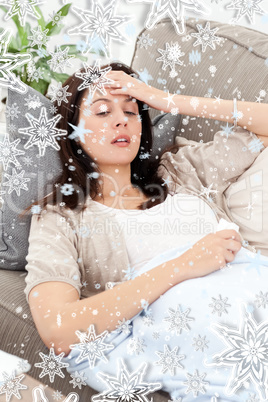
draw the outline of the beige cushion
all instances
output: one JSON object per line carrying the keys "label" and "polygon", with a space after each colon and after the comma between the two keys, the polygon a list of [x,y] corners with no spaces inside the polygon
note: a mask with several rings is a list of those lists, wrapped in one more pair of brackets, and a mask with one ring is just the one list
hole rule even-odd
{"label": "beige cushion", "polygon": [[263,254],[268,256],[267,243],[268,245],[268,148],[266,148],[257,158],[251,167],[243,174],[239,178],[235,183],[231,184],[225,192],[226,200],[234,222],[240,226],[240,233],[248,242]]}
{"label": "beige cushion", "polygon": [[[268,69],[268,35],[248,28],[214,22],[210,21],[210,29],[219,28],[214,35],[222,39],[220,44],[214,42],[215,46],[214,50],[208,46],[203,53],[201,45],[193,46],[197,39],[190,34],[199,32],[196,24],[205,27],[207,21],[199,19],[189,19],[186,23],[186,36],[177,35],[172,24],[169,19],[163,19],[151,30],[144,29],[141,34],[149,35],[151,45],[146,48],[137,41],[132,63],[132,67],[139,72],[148,71],[152,78],[148,83],[153,86],[174,93],[178,91],[182,94],[193,96],[208,96],[213,98],[216,96],[222,99],[242,99],[255,102],[261,90],[267,91]],[[181,135],[189,139],[206,142],[212,139],[214,135],[225,123],[199,118],[194,119],[190,118],[188,124],[186,119],[181,119],[178,130]],[[171,69],[168,65],[164,71],[162,61],[156,61],[161,55],[158,49],[166,50],[166,44],[177,43],[181,46],[181,50],[184,54],[180,59],[184,65],[174,65],[178,75],[173,78],[169,76]],[[261,98],[262,102],[268,103],[268,93]],[[210,66],[215,66],[217,70],[214,75],[209,70]],[[159,111],[152,110],[150,115],[155,116]],[[194,58],[196,63],[190,62]]]}

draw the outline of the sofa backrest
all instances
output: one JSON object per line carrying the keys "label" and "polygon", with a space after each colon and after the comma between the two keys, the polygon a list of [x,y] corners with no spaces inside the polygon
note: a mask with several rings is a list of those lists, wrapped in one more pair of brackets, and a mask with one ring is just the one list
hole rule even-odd
{"label": "sofa backrest", "polygon": [[[153,30],[144,29],[138,36],[132,62],[132,67],[148,79],[148,84],[170,92],[193,96],[212,97],[219,97],[223,99],[231,99],[235,97],[239,100],[268,102],[268,35],[248,28],[199,19],[190,19],[186,21],[186,32],[184,36],[177,35],[172,24],[169,19],[164,19],[157,24]],[[193,140],[206,142],[212,139],[215,132],[220,130],[223,123],[209,119],[197,118],[186,119],[184,115],[178,127],[179,134]],[[165,50],[171,47],[185,55],[173,54],[175,62],[172,68],[172,60],[164,64],[162,55],[166,53],[157,49]],[[209,29],[212,33],[211,45],[203,46],[197,36],[191,35],[204,33],[204,29]],[[151,118],[156,115],[159,111],[151,110]],[[173,77],[172,70],[176,70],[177,75]]]}

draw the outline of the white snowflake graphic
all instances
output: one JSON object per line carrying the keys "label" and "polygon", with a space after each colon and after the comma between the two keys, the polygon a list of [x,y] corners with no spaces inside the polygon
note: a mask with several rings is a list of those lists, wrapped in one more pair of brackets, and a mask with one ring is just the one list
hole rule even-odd
{"label": "white snowflake graphic", "polygon": [[117,363],[118,365],[117,377],[112,377],[108,375],[103,373],[99,373],[98,376],[100,378],[107,384],[109,388],[105,391],[100,394],[92,396],[92,402],[106,401],[127,402],[133,401],[146,402],[150,402],[146,395],[158,390],[162,387],[160,383],[146,383],[142,381],[146,371],[147,365],[148,364],[144,363],[134,372],[130,373],[129,372],[123,360],[119,359]]}
{"label": "white snowflake graphic", "polygon": [[41,17],[40,15],[35,8],[36,5],[42,4],[43,1],[33,0],[0,0],[0,4],[4,4],[4,6],[9,6],[9,9],[5,16],[5,20],[8,20],[14,16],[17,15],[19,19],[20,24],[23,26],[25,25],[25,19],[27,14],[28,14],[37,19]]}
{"label": "white snowflake graphic", "polygon": [[141,48],[145,48],[147,50],[150,45],[150,47],[152,46],[154,42],[153,38],[150,38],[150,35],[143,32],[138,38],[138,40],[137,45]]}
{"label": "white snowflake graphic", "polygon": [[22,160],[22,161],[27,167],[32,166],[33,162],[32,157],[31,157],[27,155],[28,156],[23,157]]}
{"label": "white snowflake graphic", "polygon": [[131,337],[133,338],[130,338],[128,343],[127,346],[127,353],[131,355],[132,355],[134,352],[136,356],[141,354],[144,353],[144,348],[146,348],[146,346],[143,339],[141,338],[135,337]]}
{"label": "white snowflake graphic", "polygon": [[190,35],[197,38],[193,45],[194,46],[202,45],[202,52],[205,52],[208,45],[211,49],[216,50],[215,41],[218,45],[222,40],[222,38],[215,36],[215,34],[218,30],[219,28],[210,29],[210,22],[207,22],[205,28],[202,27],[202,25],[198,24],[196,26],[199,32],[197,33],[193,33]]}
{"label": "white snowflake graphic", "polygon": [[89,10],[84,10],[77,7],[72,7],[72,9],[82,21],[82,24],[77,27],[73,28],[68,31],[68,35],[86,35],[86,42],[88,46],[88,51],[92,49],[95,40],[99,38],[106,49],[110,52],[109,48],[111,39],[122,42],[126,42],[124,38],[120,33],[117,28],[130,19],[130,16],[121,16],[115,15],[116,6],[117,0],[112,0],[104,7],[98,1],[92,0],[92,8]]}
{"label": "white snowflake graphic", "polygon": [[0,143],[0,161],[1,163],[2,161],[4,170],[7,170],[9,163],[12,163],[17,167],[21,166],[17,159],[16,160],[16,156],[25,154],[25,152],[21,150],[17,149],[17,147],[21,141],[20,139],[14,140],[16,141],[10,142],[9,139],[8,134],[5,134],[4,140]]}
{"label": "white snowflake graphic", "polygon": [[29,73],[28,71],[27,80],[32,82],[34,81],[38,82],[44,78],[43,76],[44,72],[41,67],[38,67],[37,70],[34,66],[34,69],[33,67]]}
{"label": "white snowflake graphic", "polygon": [[206,373],[200,374],[199,376],[198,371],[199,370],[195,370],[193,375],[186,373],[186,375],[188,378],[189,379],[185,382],[182,383],[188,386],[188,387],[186,391],[184,392],[187,394],[191,392],[193,392],[193,395],[196,397],[200,391],[203,394],[205,394],[205,390],[204,386],[210,384],[207,382],[203,381],[203,380],[206,375]]}
{"label": "white snowflake graphic", "polygon": [[33,36],[28,36],[28,40],[30,40],[32,41],[31,45],[33,48],[36,44],[38,48],[39,50],[40,48],[41,50],[42,46],[46,46],[47,43],[50,38],[46,35],[49,31],[49,29],[42,30],[42,29],[39,24],[37,28],[38,29],[31,29],[32,35]]}
{"label": "white snowflake graphic", "polygon": [[45,375],[49,375],[50,382],[54,382],[55,376],[56,375],[57,375],[62,378],[66,377],[65,376],[61,369],[70,366],[68,365],[70,364],[61,362],[61,360],[64,356],[63,352],[57,356],[56,356],[54,352],[54,348],[50,348],[50,350],[49,355],[46,355],[41,352],[39,352],[39,354],[43,361],[40,363],[35,363],[34,366],[37,367],[42,368],[42,372],[40,373],[39,378],[41,378],[45,376]]}
{"label": "white snowflake graphic", "polygon": [[171,323],[167,331],[171,331],[175,330],[177,336],[178,335],[179,335],[183,329],[184,330],[189,331],[190,327],[188,326],[188,322],[193,320],[193,318],[188,317],[189,311],[190,313],[190,308],[189,308],[183,312],[182,313],[181,309],[179,304],[176,309],[175,311],[171,308],[168,309],[169,317],[164,318],[164,321]]}
{"label": "white snowflake graphic", "polygon": [[194,348],[196,351],[201,350],[203,353],[205,348],[209,348],[208,347],[207,345],[209,341],[206,340],[206,336],[205,335],[202,339],[201,335],[197,335],[199,336],[197,338],[193,338],[194,342],[193,344]]}
{"label": "white snowflake graphic", "polygon": [[84,71],[77,72],[74,76],[81,78],[82,82],[78,88],[79,91],[84,89],[89,88],[89,93],[92,98],[97,88],[103,95],[106,95],[105,87],[103,86],[114,82],[114,81],[106,77],[106,75],[111,69],[111,67],[107,67],[102,69],[100,67],[100,60],[97,60],[94,66],[92,67],[84,63]]}
{"label": "white snowflake graphic", "polygon": [[56,12],[54,10],[52,15],[49,15],[51,19],[52,25],[53,26],[57,25],[58,26],[59,26],[63,18],[61,11],[60,12]]}
{"label": "white snowflake graphic", "polygon": [[183,368],[183,366],[179,363],[180,361],[181,360],[185,358],[185,355],[177,355],[178,347],[177,345],[173,350],[168,349],[170,348],[165,343],[164,348],[164,352],[155,351],[156,354],[160,357],[159,361],[155,362],[155,365],[161,365],[162,367],[162,373],[165,373],[168,369],[170,373],[173,377],[175,374],[175,368],[180,367],[178,368]]}
{"label": "white snowflake graphic", "polygon": [[11,106],[7,106],[6,109],[6,117],[12,119],[10,120],[14,120],[14,118],[18,118],[20,113],[19,108],[16,103],[12,104]]}
{"label": "white snowflake graphic", "polygon": [[54,400],[59,401],[61,400],[63,396],[61,391],[56,390],[56,391],[53,392],[52,396]]}
{"label": "white snowflake graphic", "polygon": [[59,136],[66,135],[66,130],[58,129],[55,127],[58,122],[61,118],[61,115],[54,116],[50,119],[47,118],[47,112],[45,107],[43,106],[38,120],[29,113],[25,115],[30,124],[30,127],[24,128],[19,128],[19,133],[22,134],[28,135],[31,137],[24,146],[25,150],[35,145],[37,145],[39,149],[39,155],[44,157],[46,147],[50,146],[56,150],[60,150],[60,145],[56,142],[55,138]]}
{"label": "white snowflake graphic", "polygon": [[27,87],[12,71],[23,65],[31,60],[31,54],[11,53],[7,53],[7,48],[9,43],[11,39],[11,35],[12,35],[10,31],[4,29],[0,34],[0,84],[5,87],[8,87],[20,93],[26,93]]}
{"label": "white snowflake graphic", "polygon": [[199,0],[128,0],[129,2],[133,2],[140,1],[152,3],[151,8],[145,23],[147,29],[151,29],[162,19],[166,16],[170,18],[177,34],[185,34],[184,14],[185,10],[190,10],[196,12],[194,13],[205,15],[210,13],[210,9],[206,7],[203,1]]}
{"label": "white snowflake graphic", "polygon": [[162,70],[166,70],[167,66],[169,66],[173,72],[174,70],[175,72],[175,66],[176,64],[181,65],[184,63],[179,59],[186,54],[181,51],[181,46],[177,43],[179,42],[172,43],[171,41],[171,44],[167,43],[165,44],[166,48],[165,50],[161,49],[158,49],[158,52],[160,52],[162,56],[156,59],[157,63],[159,61],[163,62]]}
{"label": "white snowflake graphic", "polygon": [[131,321],[124,318],[123,319],[121,322],[119,319],[118,324],[116,327],[116,332],[122,332],[127,335],[131,333],[132,325],[131,326]]}
{"label": "white snowflake graphic", "polygon": [[42,105],[42,104],[39,97],[36,95],[30,95],[30,93],[26,99],[25,97],[25,104],[23,105],[27,106],[28,110],[32,109],[34,110],[41,107]]}
{"label": "white snowflake graphic", "polygon": [[47,62],[50,66],[52,70],[56,72],[60,69],[62,73],[64,73],[66,68],[68,67],[72,67],[72,65],[69,60],[75,57],[74,55],[69,55],[68,53],[70,48],[68,46],[63,49],[62,49],[58,46],[56,52],[49,52],[51,59]]}
{"label": "white snowflake graphic", "polygon": [[235,0],[225,7],[228,9],[234,9],[238,11],[234,19],[232,19],[231,23],[235,23],[239,21],[244,15],[247,16],[248,19],[251,24],[254,24],[254,19],[255,13],[259,13],[259,14],[263,15],[267,12],[258,5],[264,0]]}
{"label": "white snowflake graphic", "polygon": [[72,95],[72,93],[68,92],[67,91],[69,87],[69,85],[62,87],[62,83],[60,82],[55,85],[50,85],[49,92],[48,90],[48,95],[51,95],[51,102],[57,101],[58,106],[61,106],[62,101],[63,102],[68,103],[67,97]]}
{"label": "white snowflake graphic", "polygon": [[212,325],[212,329],[224,342],[228,346],[225,350],[218,354],[213,356],[214,361],[211,365],[233,367],[232,373],[228,382],[226,392],[231,395],[236,392],[246,380],[251,379],[258,391],[261,398],[268,399],[268,390],[267,386],[268,380],[268,321],[257,324],[252,314],[247,311],[247,306],[241,303],[240,307],[241,317],[239,330],[235,329],[231,329],[227,326],[216,324]]}
{"label": "white snowflake graphic", "polygon": [[27,386],[20,384],[20,383],[25,376],[26,375],[15,376],[15,372],[13,372],[9,375],[8,373],[2,371],[2,375],[4,379],[4,383],[0,386],[0,394],[6,394],[6,402],[9,402],[13,394],[17,399],[21,399],[21,396],[19,390],[27,389]]}
{"label": "white snowflake graphic", "polygon": [[28,191],[28,187],[25,183],[30,181],[29,177],[28,179],[23,177],[25,172],[23,169],[20,173],[17,173],[15,168],[13,168],[12,171],[12,175],[10,175],[6,173],[4,173],[4,177],[8,179],[8,181],[4,183],[3,182],[3,186],[7,186],[9,187],[8,194],[11,194],[15,189],[17,196],[20,196],[20,190],[22,189]]}
{"label": "white snowflake graphic", "polygon": [[114,346],[110,344],[106,344],[103,342],[109,331],[105,331],[100,334],[96,336],[94,325],[90,325],[89,330],[88,328],[88,333],[77,331],[75,333],[80,341],[78,344],[70,345],[70,349],[75,349],[81,351],[79,355],[76,360],[76,363],[79,363],[84,360],[88,360],[90,368],[93,368],[97,359],[100,359],[104,361],[108,361],[103,352],[110,350],[114,348]]}
{"label": "white snowflake graphic", "polygon": [[82,385],[86,386],[87,385],[86,382],[87,378],[84,373],[85,372],[81,372],[75,371],[75,373],[70,375],[72,378],[73,379],[68,382],[71,383],[72,383],[74,388],[78,387],[81,391],[82,388]]}
{"label": "white snowflake graphic", "polygon": [[[37,386],[32,390],[33,402],[40,402],[40,401],[44,402],[48,402],[48,400],[45,394],[43,387],[39,386]],[[77,402],[79,401],[79,397],[77,393],[73,392],[72,392],[67,395],[67,397],[61,402]],[[61,391],[55,391],[52,395],[53,399],[56,400],[60,400],[62,399],[62,395]]]}
{"label": "white snowflake graphic", "polygon": [[226,303],[228,299],[227,297],[223,299],[221,295],[220,294],[218,299],[212,297],[212,304],[209,304],[209,307],[213,307],[212,314],[217,313],[218,313],[218,316],[220,316],[224,313],[227,313],[228,315],[228,312],[226,308],[231,306],[231,305]]}
{"label": "white snowflake graphic", "polygon": [[266,308],[266,305],[268,305],[268,292],[264,293],[261,290],[260,293],[255,296],[256,298],[255,303],[259,309],[261,307]]}

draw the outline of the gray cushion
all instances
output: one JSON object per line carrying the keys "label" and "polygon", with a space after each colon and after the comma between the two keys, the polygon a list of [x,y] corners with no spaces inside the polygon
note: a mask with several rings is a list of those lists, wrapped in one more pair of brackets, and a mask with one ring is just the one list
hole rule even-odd
{"label": "gray cushion", "polygon": [[[46,98],[32,88],[28,87],[28,93],[24,95],[8,90],[7,108],[11,107],[15,105],[19,112],[18,118],[7,116],[7,128],[10,144],[19,139],[15,149],[21,151],[15,158],[3,167],[1,191],[6,191],[2,197],[4,201],[0,214],[1,229],[0,242],[0,267],[13,270],[24,270],[26,262],[25,258],[28,250],[28,238],[30,223],[31,213],[21,219],[19,216],[31,203],[42,198],[47,194],[52,191],[52,183],[58,175],[60,171],[60,163],[57,150],[50,146],[45,149],[44,156],[40,156],[39,147],[34,144],[25,149],[25,145],[29,144],[30,135],[19,133],[18,129],[24,129],[30,127],[30,123],[25,114],[28,113],[36,119],[40,118],[42,107],[46,109],[47,119],[51,119],[53,116],[50,112],[51,102]],[[29,109],[26,105],[25,98],[37,96],[40,101],[39,107]],[[18,174],[24,182],[13,187],[8,185],[13,174]],[[17,154],[17,150],[13,153]]]}
{"label": "gray cushion", "polygon": [[[177,35],[171,22],[168,18],[163,20],[156,24],[153,30],[144,29],[139,35],[132,60],[132,68],[140,72],[146,72],[153,78],[147,82],[153,86],[172,93],[179,93],[192,96],[219,97],[223,99],[242,99],[255,102],[261,91],[263,91],[261,98],[263,103],[268,103],[267,83],[268,79],[268,35],[245,27],[229,25],[211,21],[210,29],[219,28],[214,35],[222,39],[220,44],[214,43],[215,49],[208,47],[202,52],[202,45],[194,45],[198,39],[190,35],[198,33],[198,24],[205,28],[207,21],[200,19],[187,19],[185,35]],[[187,119],[183,115],[178,129],[181,136],[197,141],[206,142],[212,140],[215,132],[219,131],[221,125],[227,124],[217,121],[200,118],[193,118]],[[166,44],[179,44],[184,55],[179,58],[183,65],[175,64],[177,74],[174,78],[170,77],[171,67],[167,66],[163,69],[164,63],[157,59],[161,58],[161,52],[157,49],[166,50]],[[214,66],[218,69],[214,74],[209,71],[210,66]],[[156,116],[156,112],[153,108],[150,112],[152,117]],[[143,36],[148,38],[144,42],[139,39]]]}

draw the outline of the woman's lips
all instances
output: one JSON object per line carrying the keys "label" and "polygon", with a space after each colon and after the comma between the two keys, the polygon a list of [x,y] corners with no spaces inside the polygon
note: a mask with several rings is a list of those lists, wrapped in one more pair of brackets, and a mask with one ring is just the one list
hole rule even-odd
{"label": "woman's lips", "polygon": [[126,147],[130,145],[130,143],[121,141],[122,142],[116,142],[111,144],[114,145],[121,147]]}

